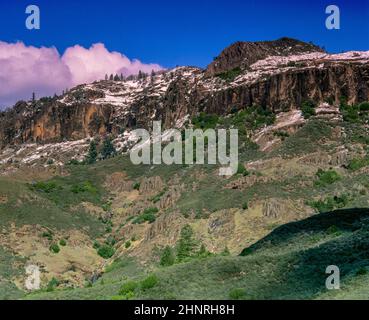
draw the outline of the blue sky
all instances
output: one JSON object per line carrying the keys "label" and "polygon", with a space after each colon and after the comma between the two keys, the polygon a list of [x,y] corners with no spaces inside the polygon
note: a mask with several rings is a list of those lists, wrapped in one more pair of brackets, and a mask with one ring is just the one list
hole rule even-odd
{"label": "blue sky", "polygon": [[[88,48],[92,43],[103,42],[107,49],[121,52],[130,58],[137,58],[145,62],[155,62],[167,67],[179,65],[194,65],[204,67],[225,47],[238,40],[250,41],[275,39],[284,36],[292,37],[322,45],[330,52],[338,52],[350,50],[369,50],[369,1],[355,0],[333,1],[269,1],[231,0],[221,1],[217,0],[159,1],[134,1],[114,0],[94,1],[19,0],[15,1],[0,1],[0,41],[13,42],[19,40],[28,45],[41,46],[55,46],[61,54],[68,47],[78,44]],[[25,28],[25,7],[30,4],[39,5],[41,12],[41,31],[30,31]],[[325,27],[325,7],[330,4],[337,4],[341,10],[341,29],[329,31]]]}

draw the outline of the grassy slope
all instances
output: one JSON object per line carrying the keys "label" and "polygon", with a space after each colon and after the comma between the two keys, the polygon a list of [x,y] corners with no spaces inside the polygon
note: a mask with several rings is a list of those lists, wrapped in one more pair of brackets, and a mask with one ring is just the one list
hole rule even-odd
{"label": "grassy slope", "polygon": [[[345,229],[333,234],[324,229],[318,230],[311,230],[301,221],[300,232],[296,233],[287,232],[291,238],[285,238],[285,229],[278,229],[268,237],[251,248],[253,253],[245,257],[214,257],[192,261],[167,268],[152,267],[160,279],[159,285],[150,290],[137,292],[136,298],[188,298],[225,299],[229,298],[229,291],[235,288],[245,288],[245,298],[313,298],[334,293],[324,293],[325,267],[333,263],[320,258],[320,254],[331,258],[336,251],[346,257],[346,250],[350,251],[353,242],[363,231]],[[17,225],[30,224],[38,224],[58,229],[82,228],[88,230],[92,239],[104,232],[104,224],[83,211],[71,213],[70,208],[77,205],[83,200],[101,206],[109,200],[110,195],[103,185],[107,175],[114,172],[126,172],[130,179],[139,181],[142,177],[159,176],[168,181],[174,174],[178,174],[184,183],[192,184],[196,166],[133,166],[128,158],[119,156],[90,166],[69,166],[70,176],[51,178],[57,187],[49,193],[30,189],[25,183],[0,178],[0,194],[8,196],[9,202],[0,205],[1,226],[5,226],[14,221]],[[200,182],[199,190],[185,192],[177,204],[182,213],[187,213],[190,209],[212,211],[228,208],[241,207],[243,203],[255,197],[301,198],[308,200],[317,195],[334,193],[338,190],[347,191],[356,181],[368,185],[369,181],[367,176],[348,177],[334,184],[321,187],[312,186],[301,189],[295,188],[296,179],[266,183],[259,183],[243,191],[222,189],[228,181],[214,174],[215,167],[202,167],[208,178]],[[30,298],[107,299],[117,294],[122,283],[130,279],[143,279],[151,270],[138,270],[139,265],[131,261],[127,263],[123,258],[123,263],[118,263],[95,284],[90,288],[34,294]],[[281,147],[265,157],[280,155],[290,156],[306,152],[307,148],[311,152],[324,149],[316,141],[330,134],[330,125],[317,121],[311,121],[296,134],[286,139]],[[344,264],[343,276],[348,285],[356,279],[349,274],[367,263],[366,257],[361,255],[356,258],[349,256],[348,261],[337,259]],[[71,191],[73,187],[87,182],[92,186],[90,191],[76,193]],[[363,194],[352,201],[347,206],[364,206],[367,202],[367,197]],[[321,221],[308,220],[307,225],[319,224],[326,220],[326,216],[318,216]],[[360,133],[354,132],[345,143],[350,144]],[[283,242],[273,245],[268,242],[275,237]],[[286,191],[281,187],[291,185],[293,191]],[[244,161],[251,158],[244,152],[241,157]],[[340,214],[331,223],[336,224],[342,218]],[[320,261],[329,264],[325,266],[316,264]],[[11,254],[5,266],[10,266]],[[365,252],[365,248],[360,248],[359,252]],[[264,156],[257,153],[257,158]]]}
{"label": "grassy slope", "polygon": [[[316,215],[303,221],[291,223],[278,228],[265,238],[243,251],[242,256],[234,257],[219,256],[194,260],[165,268],[157,267],[149,271],[155,273],[159,280],[157,285],[147,290],[136,289],[136,299],[228,299],[231,289],[240,288],[245,292],[244,299],[293,299],[346,298],[364,298],[366,294],[364,288],[369,279],[366,274],[369,264],[369,209],[351,209]],[[90,288],[33,294],[28,298],[37,299],[108,299],[118,294],[120,286],[130,280],[141,280],[150,272],[146,270],[136,270],[133,260],[123,260],[107,271],[101,279]],[[326,267],[332,263],[340,267],[342,287],[341,291],[329,292],[325,289]]]}

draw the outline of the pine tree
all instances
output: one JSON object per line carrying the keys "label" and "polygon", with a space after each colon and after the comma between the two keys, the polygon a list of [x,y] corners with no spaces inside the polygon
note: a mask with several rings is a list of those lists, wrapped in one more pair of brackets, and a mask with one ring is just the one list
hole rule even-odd
{"label": "pine tree", "polygon": [[191,256],[196,248],[197,244],[194,238],[193,231],[193,230],[190,225],[186,225],[182,228],[179,241],[177,247],[177,257],[178,261],[182,261]]}
{"label": "pine tree", "polygon": [[112,81],[114,80],[114,78],[113,74],[111,74],[109,80]]}
{"label": "pine tree", "polygon": [[114,77],[114,81],[120,81],[120,77],[116,74]]}
{"label": "pine tree", "polygon": [[102,159],[106,159],[115,156],[117,152],[112,142],[110,137],[106,137],[103,143],[102,150],[101,148],[101,153]]}
{"label": "pine tree", "polygon": [[97,150],[96,142],[93,140],[91,140],[88,153],[85,160],[87,164],[91,164],[95,163],[98,155]]}
{"label": "pine tree", "polygon": [[175,256],[171,247],[167,246],[166,246],[161,257],[160,261],[160,265],[163,266],[170,266],[174,264],[175,260]]}
{"label": "pine tree", "polygon": [[106,73],[105,77],[105,81],[109,80],[108,79],[108,75]]}
{"label": "pine tree", "polygon": [[32,102],[35,102],[36,100],[36,96],[34,91],[32,94]]}
{"label": "pine tree", "polygon": [[124,81],[124,76],[121,72],[120,79],[122,81]]}

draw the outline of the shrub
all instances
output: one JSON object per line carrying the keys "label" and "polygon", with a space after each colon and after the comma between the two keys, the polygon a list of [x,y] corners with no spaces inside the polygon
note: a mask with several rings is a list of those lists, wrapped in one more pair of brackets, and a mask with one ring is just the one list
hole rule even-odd
{"label": "shrub", "polygon": [[327,233],[333,235],[335,235],[340,234],[340,230],[339,229],[336,225],[334,225],[330,226],[327,230]]}
{"label": "shrub", "polygon": [[85,181],[85,182],[78,184],[72,186],[71,188],[71,192],[75,193],[75,194],[87,192],[95,194],[97,191],[96,187],[94,187],[91,182],[87,181]]}
{"label": "shrub", "polygon": [[319,212],[327,212],[332,211],[336,209],[344,208],[348,203],[350,200],[349,195],[345,194],[343,194],[340,196],[329,197],[324,200],[321,200],[308,202],[308,206],[309,205],[314,208]]}
{"label": "shrub", "polygon": [[57,188],[57,186],[55,182],[38,182],[34,184],[32,186],[34,190],[47,193],[51,193],[53,191]]}
{"label": "shrub", "polygon": [[129,240],[125,242],[125,248],[128,249],[131,245],[131,241]]}
{"label": "shrub", "polygon": [[159,281],[156,275],[152,274],[153,275],[150,275],[145,279],[141,281],[141,288],[142,290],[146,290],[150,289],[154,287],[158,284]]}
{"label": "shrub", "polygon": [[348,165],[348,169],[354,171],[358,170],[364,167],[369,165],[369,158],[367,157],[365,158],[356,158],[351,160]]}
{"label": "shrub", "polygon": [[141,183],[138,182],[134,183],[133,188],[135,190],[139,190],[140,188],[140,184]]}
{"label": "shrub", "polygon": [[240,67],[237,67],[235,68],[219,74],[217,76],[222,79],[226,81],[231,82],[242,73],[242,71]]}
{"label": "shrub", "polygon": [[56,254],[60,252],[60,246],[59,248],[58,244],[55,243],[53,244],[49,247],[50,251]]}
{"label": "shrub", "polygon": [[129,281],[125,283],[121,286],[119,293],[119,295],[124,296],[130,293],[134,293],[138,286],[138,284],[134,281]]}
{"label": "shrub", "polygon": [[66,246],[66,244],[67,244],[65,239],[61,239],[59,242],[59,245],[62,246]]}
{"label": "shrub", "polygon": [[57,279],[53,277],[48,283],[46,289],[47,292],[55,291],[53,290],[60,284],[58,280]]}
{"label": "shrub", "polygon": [[314,102],[310,100],[309,100],[302,102],[301,109],[302,113],[305,119],[309,119],[312,116],[316,114],[315,109],[316,106]]}
{"label": "shrub", "polygon": [[323,186],[335,183],[341,179],[340,175],[335,171],[333,170],[324,171],[321,169],[319,169],[316,174],[319,179],[316,182],[315,180],[315,185],[318,186]]}
{"label": "shrub", "polygon": [[215,129],[216,125],[217,126],[219,119],[220,118],[216,115],[212,114],[207,114],[203,112],[201,112],[198,116],[193,118],[192,121],[192,123],[196,129],[204,129],[202,130],[211,129]]}
{"label": "shrub", "polygon": [[366,275],[368,272],[367,268],[366,267],[362,267],[356,271],[356,275],[358,276],[362,275]]}
{"label": "shrub", "polygon": [[94,249],[96,249],[100,248],[101,245],[100,244],[98,241],[94,241],[93,246]]}
{"label": "shrub", "polygon": [[51,241],[52,239],[53,241],[53,235],[51,231],[46,231],[42,233],[42,237],[46,238]]}
{"label": "shrub", "polygon": [[102,258],[107,259],[111,258],[114,254],[115,253],[115,249],[112,246],[108,245],[102,245],[102,246],[98,248],[97,252]]}
{"label": "shrub", "polygon": [[243,211],[244,210],[247,210],[248,208],[248,204],[246,201],[242,206]]}
{"label": "shrub", "polygon": [[160,265],[163,266],[170,266],[174,264],[175,260],[175,256],[172,248],[168,246],[166,246],[164,250],[160,259]]}
{"label": "shrub", "polygon": [[158,208],[154,207],[150,207],[152,208],[146,208],[142,214],[135,218],[132,222],[134,224],[141,224],[147,222],[152,223],[156,220],[156,216],[155,214],[159,211]]}
{"label": "shrub", "polygon": [[232,300],[240,300],[245,298],[246,294],[245,290],[240,288],[235,288],[231,290],[230,290],[229,294],[229,298]]}
{"label": "shrub", "polygon": [[237,174],[241,174],[245,176],[247,176],[249,173],[242,163],[239,163],[238,166],[237,170]]}
{"label": "shrub", "polygon": [[362,102],[359,106],[359,110],[362,111],[369,111],[369,102]]}

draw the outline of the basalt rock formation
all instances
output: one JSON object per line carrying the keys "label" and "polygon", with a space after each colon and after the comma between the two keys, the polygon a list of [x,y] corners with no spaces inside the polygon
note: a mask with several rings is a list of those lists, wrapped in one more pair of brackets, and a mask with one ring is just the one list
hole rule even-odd
{"label": "basalt rock formation", "polygon": [[325,53],[322,49],[314,45],[286,38],[274,41],[250,43],[246,42],[238,42],[223,51],[206,70],[190,67],[180,67],[151,76],[127,81],[101,81],[78,86],[61,96],[30,102],[19,102],[10,110],[0,113],[0,149],[13,144],[32,143],[50,143],[82,139],[108,133],[118,136],[137,127],[150,128],[152,120],[162,120],[165,128],[182,126],[186,120],[201,111],[222,115],[254,105],[260,105],[276,112],[298,109],[305,100],[311,99],[317,102],[329,101],[337,105],[341,96],[345,96],[350,104],[369,100],[369,52],[350,52],[333,55]]}

